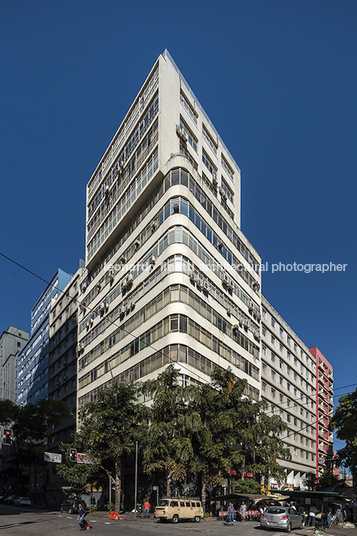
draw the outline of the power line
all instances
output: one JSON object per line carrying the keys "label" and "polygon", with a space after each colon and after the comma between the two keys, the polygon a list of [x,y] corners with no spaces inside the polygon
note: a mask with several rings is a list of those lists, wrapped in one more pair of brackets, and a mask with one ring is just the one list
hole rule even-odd
{"label": "power line", "polygon": [[[0,251],[0,255],[17,266],[53,288],[57,290],[62,294],[65,290],[61,290],[56,286],[52,284],[42,277],[18,262],[1,252]],[[114,321],[109,320],[109,324],[114,326],[124,331],[126,334],[131,335],[135,340],[137,337],[118,324]],[[184,363],[179,362],[181,367],[198,378],[202,381],[202,377],[194,371],[192,371],[186,367]],[[73,299],[77,304],[83,306],[90,312],[95,312],[95,309],[81,303],[78,299]],[[357,385],[356,383],[334,388],[334,391],[350,387]],[[151,348],[156,352],[160,352],[162,355],[163,349],[158,350],[151,344],[146,344],[145,347]],[[344,396],[351,393],[346,393],[341,395],[334,395],[334,398],[337,397]],[[168,357],[172,364],[177,362]],[[280,404],[275,404],[276,407],[280,407]],[[306,401],[303,405],[308,404]],[[285,403],[281,404],[284,405]]]}
{"label": "power line", "polygon": [[[53,288],[57,289],[61,294],[65,292],[49,282],[34,272],[28,269],[24,266],[1,252],[0,253],[3,257],[42,281]],[[134,340],[138,338],[137,337],[115,322],[116,321],[109,320],[109,325],[113,325],[118,328],[122,330],[127,334],[132,336]],[[184,369],[191,374],[194,374],[202,382],[202,376],[201,376],[193,370],[188,369],[183,362],[178,362],[180,365],[180,367]],[[81,303],[78,299],[73,299],[77,304],[83,306],[90,312],[95,312],[95,309]],[[145,348],[152,348],[156,352],[160,352],[161,355],[163,355],[163,349],[156,349],[151,343],[145,344]],[[172,364],[177,362],[172,359],[168,356],[166,356]]]}

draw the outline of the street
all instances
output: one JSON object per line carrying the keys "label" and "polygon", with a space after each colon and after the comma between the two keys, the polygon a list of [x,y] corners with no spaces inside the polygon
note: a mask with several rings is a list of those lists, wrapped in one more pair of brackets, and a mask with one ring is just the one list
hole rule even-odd
{"label": "street", "polygon": [[[204,520],[197,524],[190,522],[182,522],[177,525],[157,522],[152,516],[148,519],[128,519],[114,520],[109,520],[104,512],[98,512],[88,516],[88,520],[93,529],[89,531],[94,536],[108,536],[120,533],[121,536],[140,536],[144,535],[181,536],[189,535],[193,533],[220,536],[232,533],[241,536],[262,536],[263,531],[256,522],[236,523],[231,527],[227,523],[215,520]],[[76,514],[70,515],[56,511],[49,511],[26,507],[9,506],[0,504],[0,534],[15,536],[33,535],[38,536],[52,536],[60,533],[70,536],[79,534],[79,527]],[[328,533],[328,536],[357,536],[357,529],[342,529]],[[294,530],[294,536],[312,536],[312,529]],[[284,534],[280,531],[276,532],[272,531],[268,534],[274,536]]]}

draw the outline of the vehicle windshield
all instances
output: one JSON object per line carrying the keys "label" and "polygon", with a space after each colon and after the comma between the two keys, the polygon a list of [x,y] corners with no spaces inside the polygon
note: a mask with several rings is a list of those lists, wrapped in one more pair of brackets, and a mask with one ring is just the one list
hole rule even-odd
{"label": "vehicle windshield", "polygon": [[284,508],[274,507],[269,507],[268,509],[267,507],[266,513],[273,514],[281,514],[285,513],[285,509]]}
{"label": "vehicle windshield", "polygon": [[160,500],[158,506],[169,506],[169,500]]}

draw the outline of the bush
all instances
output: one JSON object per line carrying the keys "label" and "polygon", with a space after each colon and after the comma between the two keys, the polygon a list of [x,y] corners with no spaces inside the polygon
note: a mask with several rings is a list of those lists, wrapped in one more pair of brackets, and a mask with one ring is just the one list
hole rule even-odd
{"label": "bush", "polygon": [[88,506],[87,510],[91,513],[92,513],[97,510],[97,507],[94,505],[92,504]]}
{"label": "bush", "polygon": [[112,511],[113,511],[115,505],[113,504],[115,503],[108,503],[105,505],[109,512]]}

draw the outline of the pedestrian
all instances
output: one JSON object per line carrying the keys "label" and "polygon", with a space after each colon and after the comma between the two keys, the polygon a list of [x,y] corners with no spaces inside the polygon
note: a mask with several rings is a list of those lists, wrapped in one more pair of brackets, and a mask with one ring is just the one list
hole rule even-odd
{"label": "pedestrian", "polygon": [[244,522],[246,522],[245,521],[247,506],[244,501],[243,501],[241,505],[239,513],[240,513],[241,517],[241,521]]}
{"label": "pedestrian", "polygon": [[144,518],[148,518],[149,516],[150,504],[148,500],[146,500],[146,502],[144,504]]}
{"label": "pedestrian", "polygon": [[80,530],[85,530],[90,528],[89,524],[85,519],[87,512],[85,508],[82,503],[79,503],[78,506],[78,517],[77,517],[79,525],[80,525]]}
{"label": "pedestrian", "polygon": [[232,503],[230,503],[228,507],[229,525],[233,525],[234,517],[234,508]]}
{"label": "pedestrian", "polygon": [[332,510],[331,506],[328,507],[327,516],[327,526],[329,529],[331,524],[332,518]]}
{"label": "pedestrian", "polygon": [[317,514],[317,509],[314,503],[310,508],[309,513],[308,526],[314,526],[315,522],[316,512]]}

